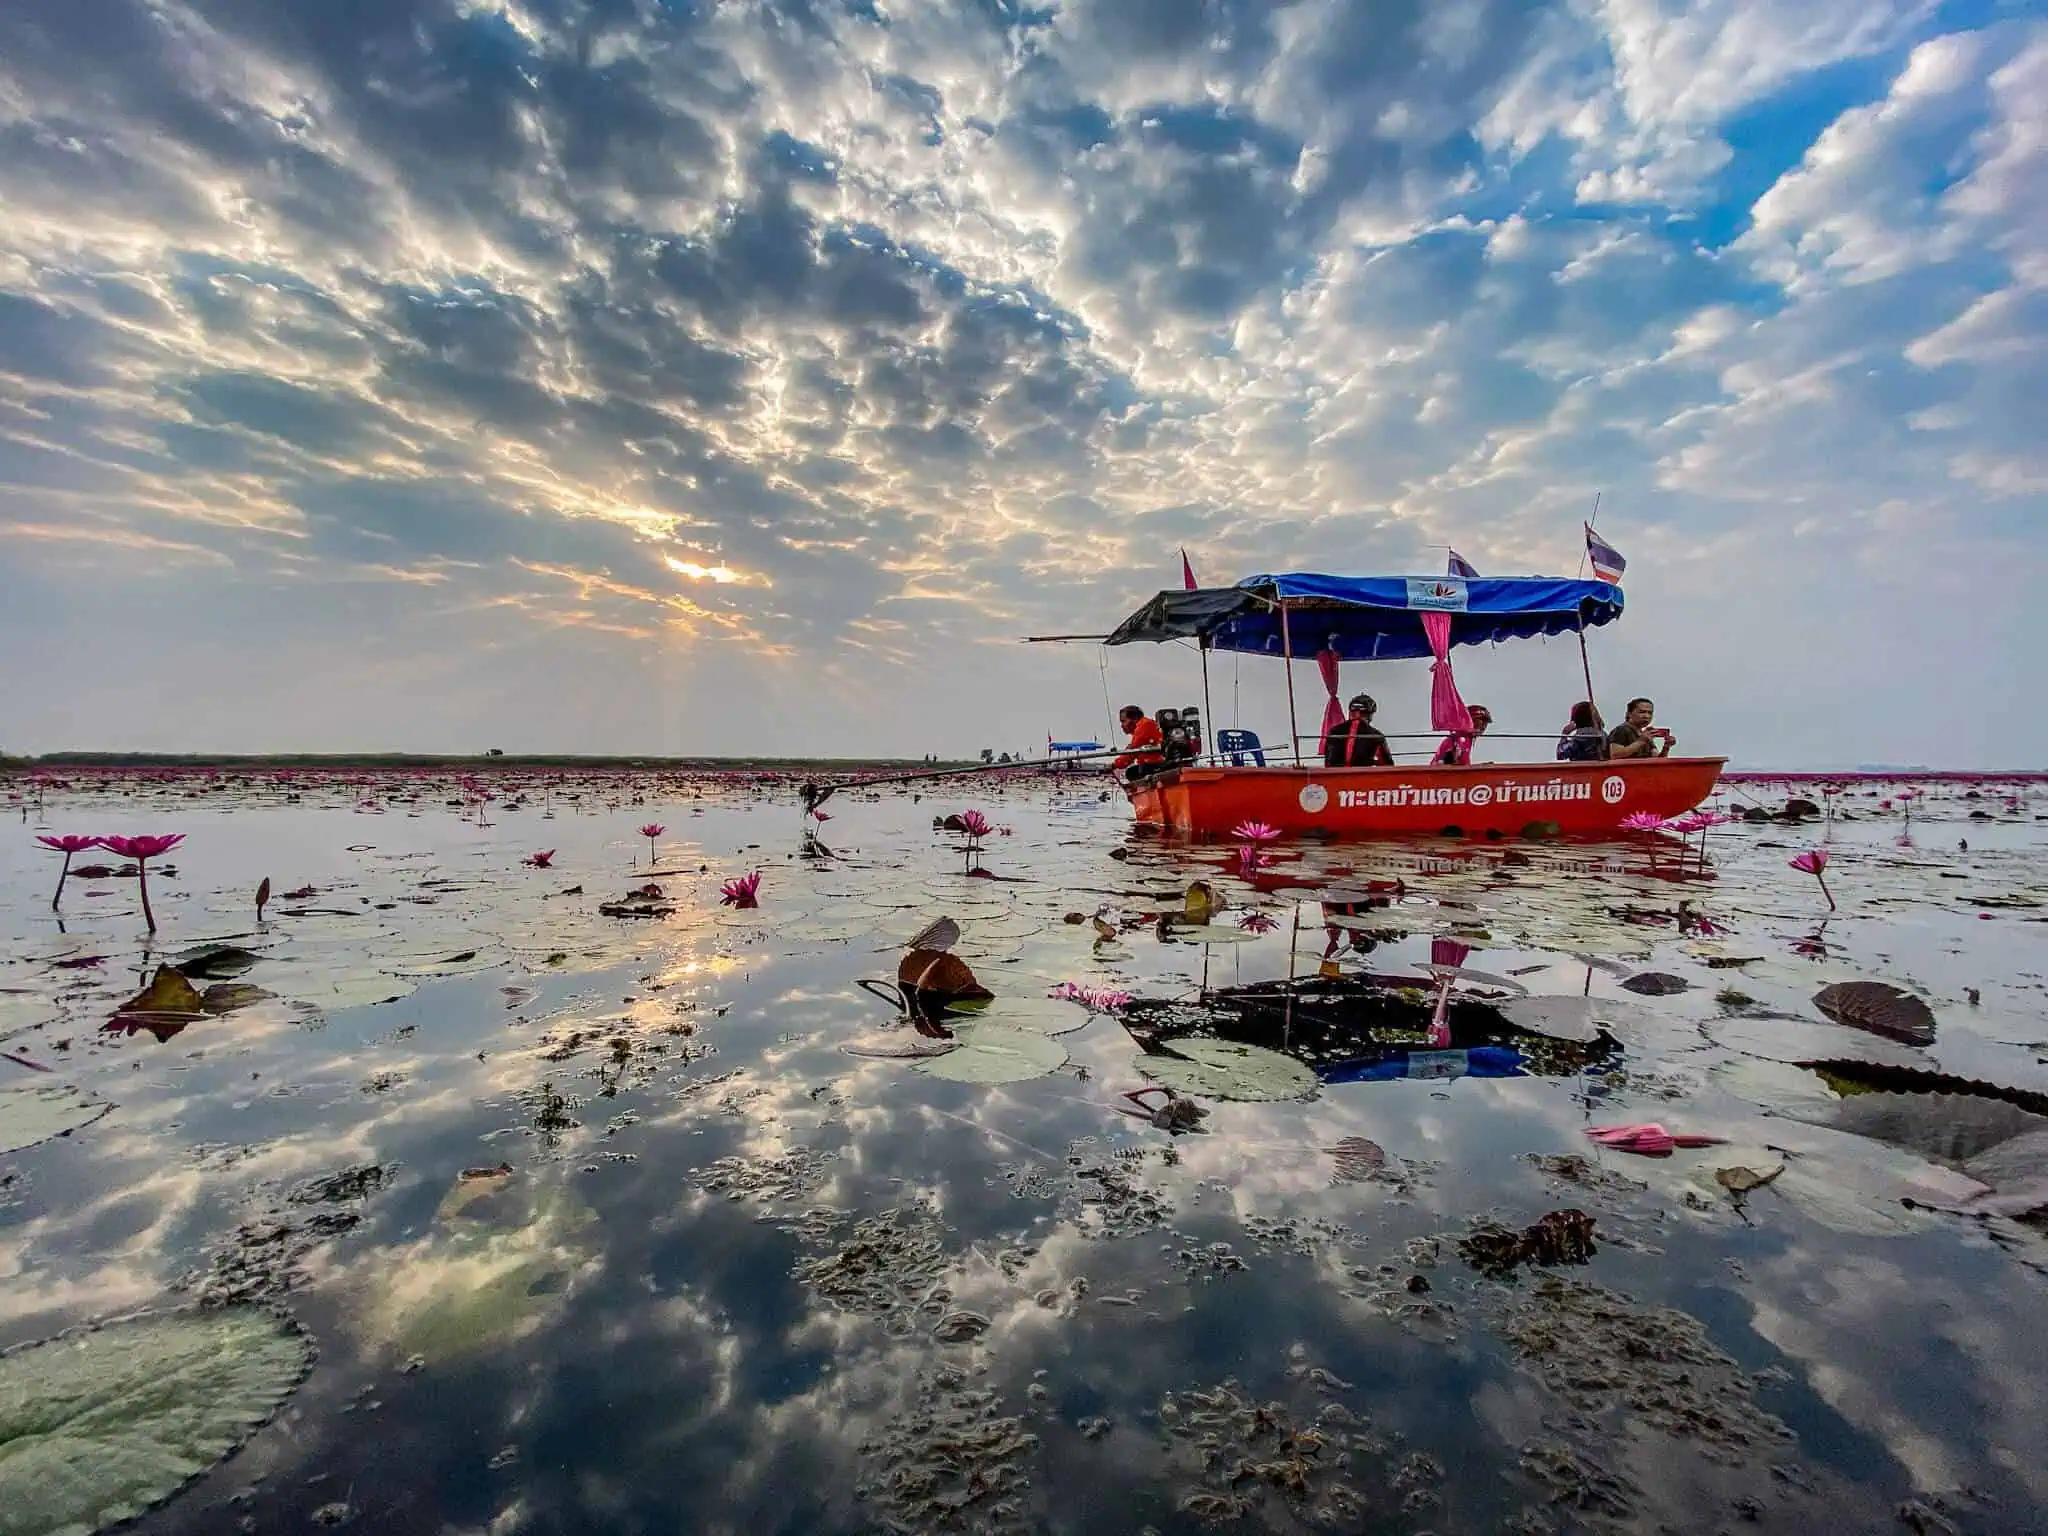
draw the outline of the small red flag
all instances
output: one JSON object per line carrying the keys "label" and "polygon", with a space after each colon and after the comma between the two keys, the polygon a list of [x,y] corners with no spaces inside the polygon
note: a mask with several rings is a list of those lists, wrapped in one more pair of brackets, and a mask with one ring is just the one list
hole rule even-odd
{"label": "small red flag", "polygon": [[1191,591],[1197,589],[1198,585],[1189,560],[1184,549],[1182,549],[1184,588]]}

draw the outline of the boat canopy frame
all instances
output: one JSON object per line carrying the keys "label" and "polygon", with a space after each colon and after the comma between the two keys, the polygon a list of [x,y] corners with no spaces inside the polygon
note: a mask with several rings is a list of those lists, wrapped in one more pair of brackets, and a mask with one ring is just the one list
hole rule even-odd
{"label": "boat canopy frame", "polygon": [[1620,619],[1625,601],[1621,586],[1606,581],[1544,577],[1341,577],[1315,573],[1255,574],[1230,587],[1161,591],[1104,638],[1104,645],[1193,640],[1203,649],[1288,658],[1296,655],[1291,629],[1315,649],[1332,649],[1344,660],[1424,659],[1433,655],[1423,622],[1425,612],[1449,614],[1451,647],[1577,633]]}

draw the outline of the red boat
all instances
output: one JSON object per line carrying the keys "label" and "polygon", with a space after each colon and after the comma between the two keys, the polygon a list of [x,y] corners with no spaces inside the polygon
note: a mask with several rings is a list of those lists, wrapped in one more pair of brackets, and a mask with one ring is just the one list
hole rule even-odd
{"label": "red boat", "polygon": [[1607,762],[1358,768],[1182,766],[1127,789],[1138,820],[1196,836],[1224,836],[1244,823],[1263,823],[1285,834],[1348,838],[1439,833],[1453,826],[1467,834],[1518,834],[1535,826],[1567,836],[1599,836],[1617,833],[1624,817],[1645,811],[1669,819],[1699,806],[1713,790],[1726,759],[1670,757]]}
{"label": "red boat", "polygon": [[1196,732],[1168,733],[1169,763],[1126,787],[1138,820],[1194,836],[1227,836],[1244,823],[1262,823],[1288,835],[1359,837],[1435,834],[1454,827],[1466,834],[1544,832],[1585,838],[1616,834],[1633,815],[1670,818],[1696,808],[1713,792],[1726,760],[1718,757],[1652,757],[1605,761],[1327,768],[1300,759],[1304,737],[1295,722],[1292,682],[1296,632],[1312,638],[1328,694],[1323,731],[1341,720],[1337,681],[1342,661],[1430,658],[1433,664],[1432,730],[1469,733],[1473,722],[1457,692],[1449,655],[1454,646],[1574,633],[1583,634],[1620,618],[1625,598],[1615,582],[1536,577],[1342,577],[1298,573],[1248,577],[1233,587],[1161,592],[1108,636],[1104,643],[1194,641],[1202,657],[1206,715],[1208,655],[1213,650],[1265,655],[1288,662],[1291,749],[1277,752],[1275,766],[1200,756]]}

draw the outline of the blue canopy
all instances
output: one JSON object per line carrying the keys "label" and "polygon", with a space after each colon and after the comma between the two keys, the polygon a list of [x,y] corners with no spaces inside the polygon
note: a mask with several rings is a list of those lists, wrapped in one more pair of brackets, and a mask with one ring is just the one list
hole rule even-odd
{"label": "blue canopy", "polygon": [[1311,573],[1248,576],[1233,587],[1161,592],[1106,638],[1110,645],[1193,638],[1216,650],[1280,656],[1283,652],[1281,604],[1285,602],[1293,654],[1304,659],[1332,646],[1346,660],[1423,658],[1431,654],[1420,616],[1429,610],[1449,613],[1452,646],[1573,633],[1619,620],[1625,603],[1620,586],[1602,581],[1539,577],[1478,578],[1440,577],[1340,577]]}

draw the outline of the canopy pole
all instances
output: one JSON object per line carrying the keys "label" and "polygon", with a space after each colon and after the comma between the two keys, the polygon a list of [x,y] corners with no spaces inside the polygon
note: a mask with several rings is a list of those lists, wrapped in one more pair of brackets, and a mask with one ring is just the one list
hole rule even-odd
{"label": "canopy pole", "polygon": [[1300,736],[1296,711],[1295,687],[1288,602],[1283,597],[1278,604],[1282,624],[1283,654],[1286,669],[1290,732],[1295,767],[1301,767]]}
{"label": "canopy pole", "polygon": [[1582,659],[1582,668],[1586,689],[1586,699],[1593,708],[1598,719],[1597,702],[1595,696],[1590,671],[1590,664],[1585,629],[1581,627],[1578,636]]}
{"label": "canopy pole", "polygon": [[1202,636],[1198,643],[1201,658],[1204,728],[1208,734],[1209,755],[1214,756],[1215,724],[1211,703],[1209,663],[1209,637]]}

